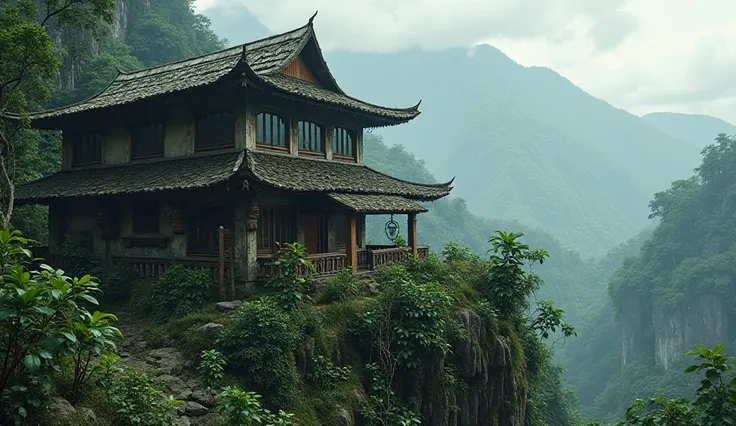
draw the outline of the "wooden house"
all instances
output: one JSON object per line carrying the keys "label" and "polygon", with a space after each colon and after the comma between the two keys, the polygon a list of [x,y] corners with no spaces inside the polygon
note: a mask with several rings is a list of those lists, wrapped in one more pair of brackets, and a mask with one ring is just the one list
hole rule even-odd
{"label": "wooden house", "polygon": [[[416,214],[427,211],[418,201],[433,201],[449,194],[452,183],[428,184],[409,182],[375,171],[363,164],[363,130],[406,123],[419,115],[418,105],[407,108],[391,108],[374,105],[351,97],[341,90],[327,66],[310,22],[301,28],[210,54],[129,73],[121,72],[104,91],[85,101],[32,115],[32,123],[35,128],[62,130],[62,171],[16,188],[17,204],[35,203],[49,205],[49,257],[59,256],[61,243],[72,236],[109,262],[128,262],[141,274],[153,278],[175,263],[217,269],[221,265],[219,227],[224,227],[234,275],[247,282],[269,275],[267,265],[279,242],[301,242],[306,246],[319,274],[332,274],[349,265],[355,270],[372,269],[406,255],[425,256],[428,248],[417,245]],[[407,214],[408,251],[392,246],[366,246],[365,216],[371,214]]]}

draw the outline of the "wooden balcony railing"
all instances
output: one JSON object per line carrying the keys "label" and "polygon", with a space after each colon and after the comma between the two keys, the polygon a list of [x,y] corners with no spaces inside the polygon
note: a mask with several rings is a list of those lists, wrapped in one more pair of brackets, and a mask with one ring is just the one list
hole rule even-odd
{"label": "wooden balcony railing", "polygon": [[[322,253],[308,256],[314,266],[316,276],[327,276],[339,273],[347,264],[346,253],[335,252],[337,253]],[[262,256],[257,258],[257,278],[264,279],[277,273],[275,265],[268,265],[275,259],[271,256]],[[300,273],[307,275],[306,267]]]}

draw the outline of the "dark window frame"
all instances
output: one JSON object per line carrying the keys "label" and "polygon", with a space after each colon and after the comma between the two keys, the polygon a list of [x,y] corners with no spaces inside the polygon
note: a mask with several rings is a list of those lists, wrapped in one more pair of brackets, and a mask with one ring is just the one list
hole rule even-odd
{"label": "dark window frame", "polygon": [[[219,256],[219,226],[223,226],[226,229],[233,229],[235,220],[234,215],[234,207],[227,205],[220,205],[188,209],[186,216],[186,223],[187,255],[192,256]],[[199,234],[196,233],[197,229],[201,230]]]}
{"label": "dark window frame", "polygon": [[[151,200],[149,201],[136,201],[131,208],[132,220],[131,230],[133,235],[159,235],[161,231],[160,225],[161,211],[161,207],[158,201]],[[149,214],[152,210],[155,214]]]}
{"label": "dark window frame", "polygon": [[[256,136],[256,146],[260,148],[281,151],[289,151],[291,136],[291,124],[288,116],[282,114],[272,110],[265,110],[259,110],[256,114],[256,126],[255,130]],[[280,140],[283,135],[283,145],[273,143],[273,137],[268,140],[267,135],[273,136],[273,117],[283,121],[283,130],[280,125],[275,137]],[[266,132],[267,126],[272,131]]]}
{"label": "dark window frame", "polygon": [[[334,126],[332,130],[331,144],[333,158],[355,160],[357,159],[357,131],[352,128],[344,126]],[[339,138],[338,131],[340,131],[351,138],[350,148],[353,152],[350,154],[345,154],[340,152],[336,149],[339,142]],[[343,146],[348,145],[343,142]]]}
{"label": "dark window frame", "polygon": [[[147,122],[134,125],[131,130],[131,161],[150,158],[158,158],[164,156],[165,126],[163,122]],[[148,152],[141,154],[137,152],[141,148],[135,149],[141,141],[140,137],[142,132],[146,130],[150,130],[151,127],[155,127],[153,138],[153,149]],[[141,144],[145,146],[145,143]]]}
{"label": "dark window frame", "polygon": [[[320,156],[324,156],[326,152],[326,144],[327,140],[326,135],[326,128],[325,124],[318,121],[306,118],[297,119],[297,141],[298,149],[300,154],[304,153],[309,155]],[[315,150],[305,147],[305,142],[308,142],[306,136],[314,134],[318,149]],[[316,144],[312,141],[309,141],[311,146]]]}
{"label": "dark window frame", "polygon": [[[235,147],[236,131],[235,133],[236,119],[234,112],[230,110],[217,110],[195,115],[195,152],[233,148]],[[231,121],[231,126],[219,122],[219,126],[213,123],[217,120],[223,120],[223,118]],[[204,129],[203,126],[209,126]]]}
{"label": "dark window frame", "polygon": [[[298,235],[298,214],[297,209],[291,206],[279,205],[266,205],[259,207],[257,242],[257,253],[263,255],[267,255],[275,253],[278,249],[277,242],[282,244],[296,242]],[[277,241],[282,236],[287,236],[286,241]],[[277,213],[281,215],[278,222],[275,215]],[[282,225],[281,229],[276,229],[278,225]]]}
{"label": "dark window frame", "polygon": [[[72,142],[72,167],[102,164],[102,132],[88,132],[76,134]],[[91,158],[83,158],[80,162],[80,157],[81,145],[84,144],[91,144],[86,148],[91,148]],[[90,141],[90,138],[94,138],[95,139]]]}

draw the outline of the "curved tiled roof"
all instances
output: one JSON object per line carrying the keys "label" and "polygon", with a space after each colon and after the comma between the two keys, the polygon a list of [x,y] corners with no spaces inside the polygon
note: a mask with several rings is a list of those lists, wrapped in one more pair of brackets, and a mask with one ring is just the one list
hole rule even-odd
{"label": "curved tiled roof", "polygon": [[395,213],[426,211],[414,201],[435,200],[450,194],[452,181],[441,184],[426,184],[410,182],[389,176],[362,165],[347,162],[322,160],[270,152],[246,150],[227,150],[227,151],[189,156],[139,161],[117,165],[102,165],[61,171],[35,181],[16,187],[15,199],[18,204],[31,203],[44,203],[56,199],[99,196],[112,196],[203,188],[227,182],[243,172],[267,186],[292,192],[325,194],[344,206],[357,211],[377,213],[391,210]]}
{"label": "curved tiled roof", "polygon": [[399,196],[415,200],[435,200],[450,194],[452,181],[439,184],[425,184],[406,181],[386,175],[363,165],[339,161],[332,161],[261,151],[247,150],[246,159],[249,172],[257,180],[269,186],[293,192],[319,192]]}
{"label": "curved tiled roof", "polygon": [[334,193],[328,193],[328,197],[339,204],[351,210],[358,212],[375,214],[398,213],[417,213],[429,211],[413,200],[404,197],[393,195],[376,195],[356,194]]}
{"label": "curved tiled roof", "polygon": [[95,196],[124,195],[201,188],[224,182],[234,176],[240,169],[244,155],[243,151],[235,151],[231,151],[212,154],[160,159],[128,163],[112,166],[106,165],[61,171],[32,182],[17,186],[14,200],[19,204],[45,202],[55,199]]}
{"label": "curved tiled roof", "polygon": [[[315,37],[311,18],[309,23],[294,30],[208,54],[133,72],[120,72],[107,88],[91,98],[74,104],[37,113],[31,115],[32,120],[39,122],[86,111],[108,108],[162,95],[213,84],[232,73],[244,71],[259,83],[304,99],[383,118],[391,124],[396,124],[410,120],[419,114],[417,107],[402,109],[388,108],[364,102],[346,95],[338,86],[328,68]],[[284,75],[280,72],[308,46],[322,68],[318,70],[325,84],[325,89]]]}

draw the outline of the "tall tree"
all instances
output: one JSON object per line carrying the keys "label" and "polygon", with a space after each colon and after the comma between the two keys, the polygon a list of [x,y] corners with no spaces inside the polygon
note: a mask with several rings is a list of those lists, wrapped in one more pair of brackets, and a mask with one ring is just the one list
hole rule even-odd
{"label": "tall tree", "polygon": [[50,31],[67,27],[90,28],[100,20],[112,23],[115,0],[0,0],[0,228],[8,228],[13,213],[15,182],[17,173],[17,158],[24,150],[30,125],[29,111],[41,105],[50,97],[53,79],[59,70],[60,63],[55,54]]}

